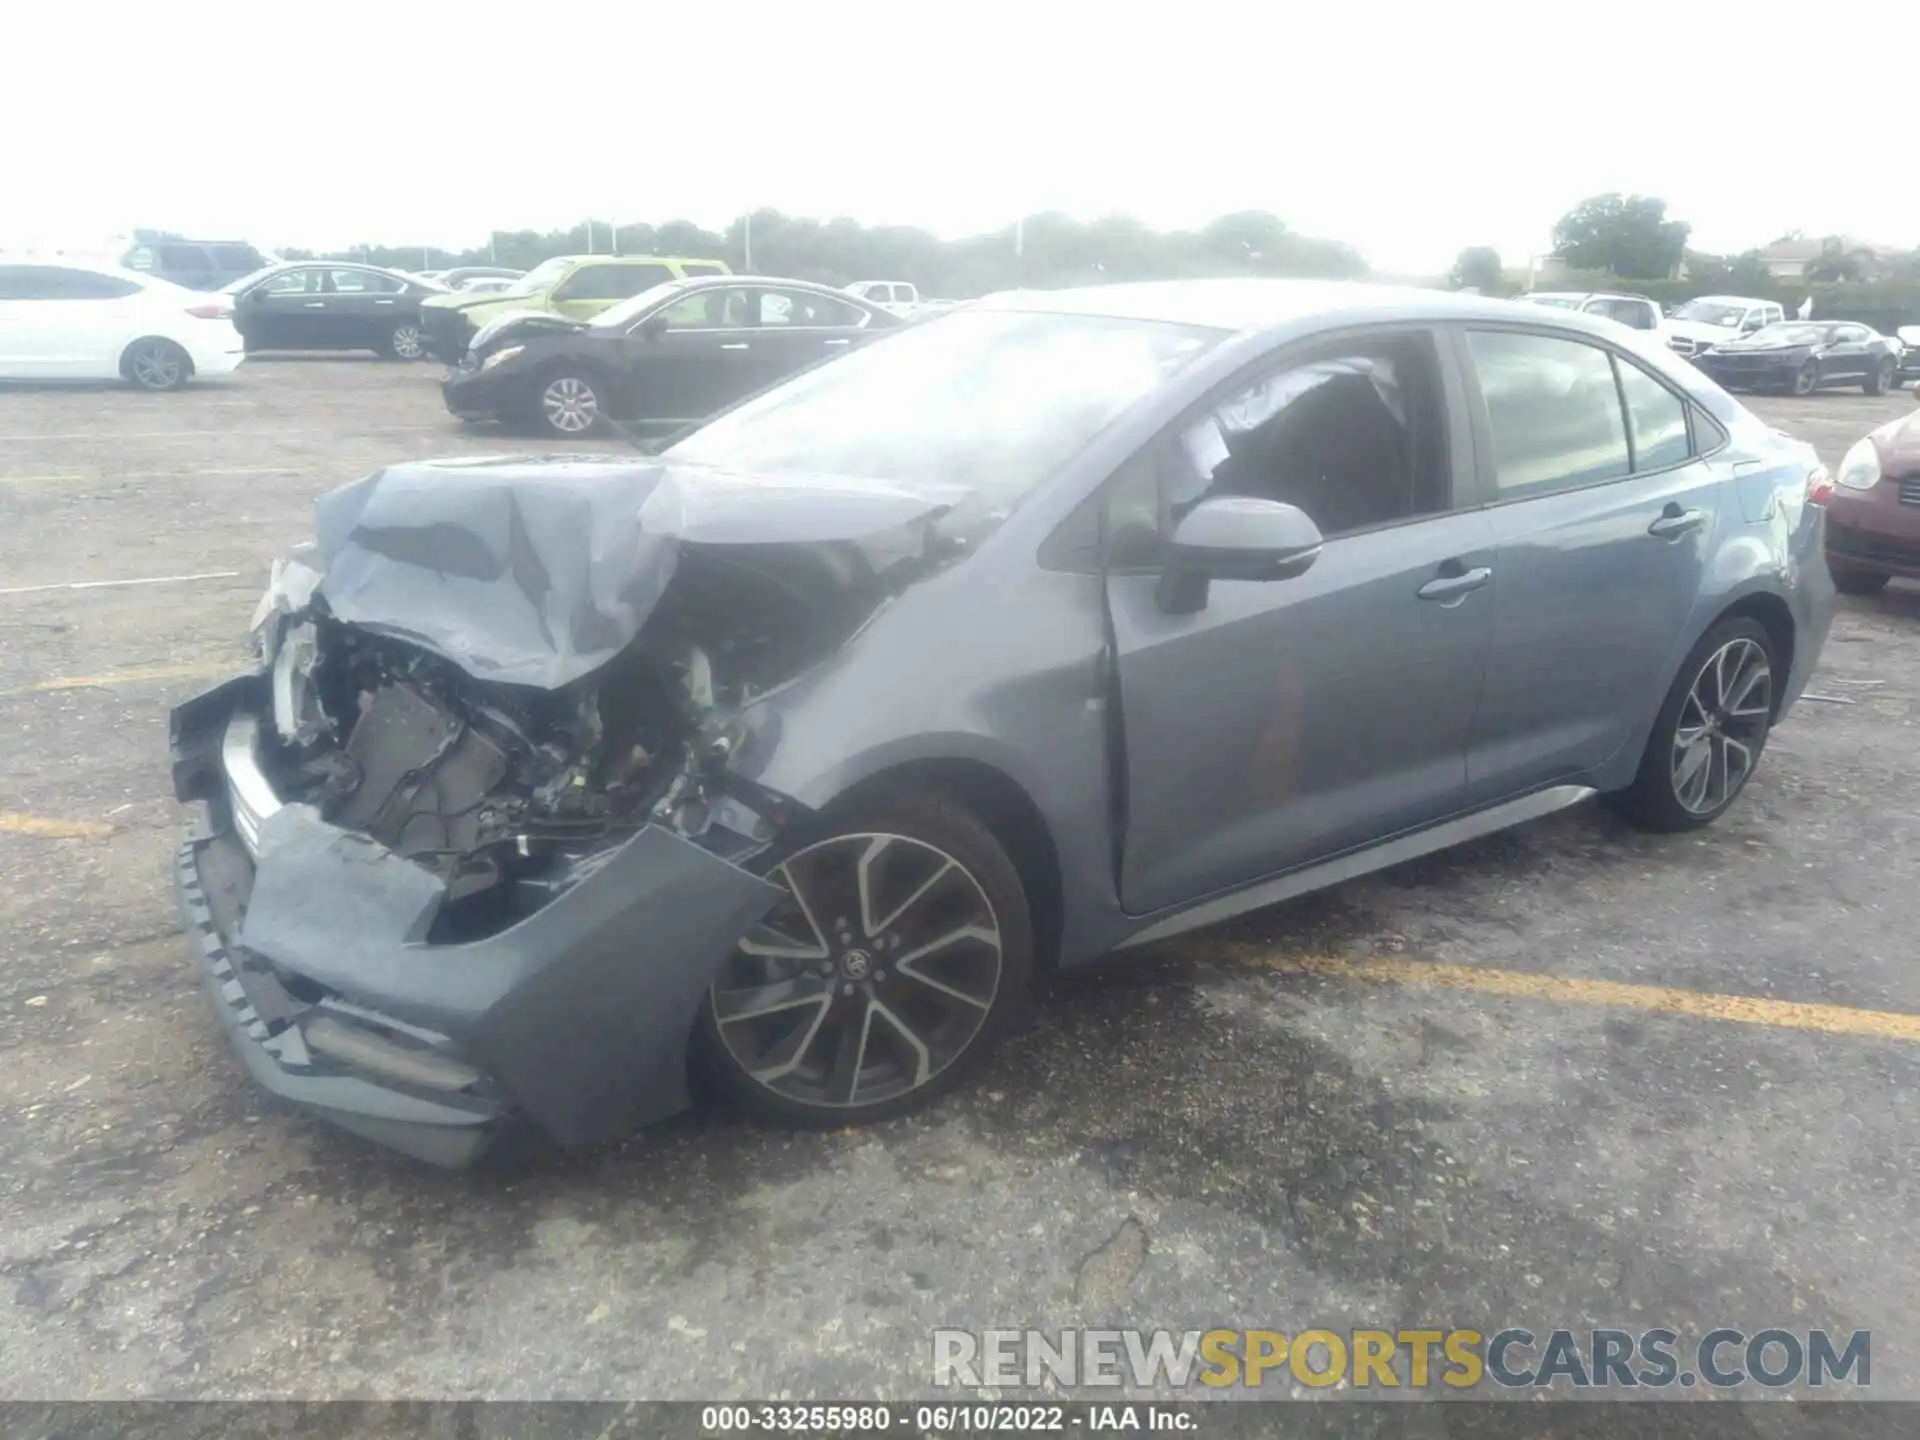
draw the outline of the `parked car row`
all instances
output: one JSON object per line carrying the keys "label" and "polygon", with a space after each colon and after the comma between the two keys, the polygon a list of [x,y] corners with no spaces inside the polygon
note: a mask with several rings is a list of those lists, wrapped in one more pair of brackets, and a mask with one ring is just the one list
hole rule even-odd
{"label": "parked car row", "polygon": [[35,380],[123,380],[147,391],[177,390],[192,378],[228,374],[241,363],[244,351],[229,297],[195,291],[149,274],[109,263],[0,254],[0,378]]}

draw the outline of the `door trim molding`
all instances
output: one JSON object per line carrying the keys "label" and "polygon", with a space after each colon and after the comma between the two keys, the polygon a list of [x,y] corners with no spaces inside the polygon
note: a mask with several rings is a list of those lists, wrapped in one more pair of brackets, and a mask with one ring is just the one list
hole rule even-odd
{"label": "door trim molding", "polygon": [[1536,792],[1325,860],[1227,893],[1214,895],[1149,923],[1113,947],[1123,949],[1168,938],[1511,827],[1570,807],[1597,795],[1596,789],[1581,785],[1560,785]]}

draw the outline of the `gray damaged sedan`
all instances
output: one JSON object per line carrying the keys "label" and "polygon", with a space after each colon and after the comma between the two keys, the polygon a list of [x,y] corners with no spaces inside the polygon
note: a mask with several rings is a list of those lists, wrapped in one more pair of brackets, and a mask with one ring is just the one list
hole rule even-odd
{"label": "gray damaged sedan", "polygon": [[1734,802],[1819,655],[1833,604],[1822,548],[1827,477],[1809,448],[1765,426],[1686,363],[1606,322],[1471,297],[1337,285],[1234,280],[1001,296],[901,332],[741,403],[655,456],[469,460],[397,465],[321,498],[313,544],[278,564],[257,618],[258,665],[173,712],[174,788],[199,811],[177,878],[213,1004],[250,1072],[270,1090],[349,1130],[443,1164],[468,1162],[506,1129],[529,1122],[565,1147],[602,1142],[683,1107],[698,1073],[753,1112],[785,1123],[842,1125],[899,1114],[951,1087],[1005,1029],[1034,973],[1168,936],[1576,803],[1598,791],[1661,831],[1707,824]]}

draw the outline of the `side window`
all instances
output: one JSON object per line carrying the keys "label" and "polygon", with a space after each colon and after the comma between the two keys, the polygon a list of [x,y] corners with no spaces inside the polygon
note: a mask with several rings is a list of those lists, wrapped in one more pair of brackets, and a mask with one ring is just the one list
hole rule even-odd
{"label": "side window", "polygon": [[1038,558],[1044,569],[1093,574],[1100,569],[1103,543],[1109,568],[1119,571],[1158,570],[1164,562],[1163,539],[1167,529],[1164,501],[1169,446],[1164,437],[1138,452],[1058,526],[1042,546]]}
{"label": "side window", "polygon": [[1633,364],[1615,357],[1621,392],[1625,402],[1632,448],[1633,469],[1637,472],[1658,470],[1685,462],[1691,454],[1686,405],[1678,396]]}
{"label": "side window", "polygon": [[716,287],[698,291],[675,302],[660,313],[669,330],[731,329],[748,327],[753,324],[750,292],[743,288]]}
{"label": "side window", "polygon": [[305,293],[319,288],[318,282],[321,272],[310,270],[293,270],[276,275],[257,288],[264,295],[288,295]]}
{"label": "side window", "polygon": [[109,300],[123,298],[138,293],[141,287],[129,281],[91,271],[59,269],[48,272],[57,298],[81,300]]}
{"label": "side window", "polygon": [[575,271],[554,293],[554,299],[569,301],[619,300],[629,298],[657,285],[676,278],[668,266],[601,264],[585,266]]}
{"label": "side window", "polygon": [[395,293],[402,288],[402,281],[370,271],[358,269],[335,269],[327,272],[329,284],[324,287],[331,293],[351,295]]}
{"label": "side window", "polygon": [[1496,485],[1500,499],[1523,497],[1623,477],[1631,471],[1624,418],[1609,353],[1584,342],[1519,332],[1471,331],[1467,337],[1491,433]]}
{"label": "side window", "polygon": [[1846,325],[1838,328],[1834,336],[1835,342],[1850,344],[1863,342],[1867,339],[1866,332],[1862,327],[1855,325]]}
{"label": "side window", "polygon": [[1191,474],[1172,499],[1179,513],[1202,498],[1232,494],[1275,500],[1297,505],[1330,537],[1448,509],[1450,490],[1442,395],[1432,341],[1424,334],[1375,339],[1291,363],[1224,401],[1182,434]]}
{"label": "side window", "polygon": [[0,300],[21,301],[54,298],[46,277],[50,272],[44,267],[22,266],[0,266]]}
{"label": "side window", "polygon": [[806,292],[766,290],[760,294],[759,324],[763,326],[784,326],[814,328],[856,328],[866,323],[866,312],[851,304]]}

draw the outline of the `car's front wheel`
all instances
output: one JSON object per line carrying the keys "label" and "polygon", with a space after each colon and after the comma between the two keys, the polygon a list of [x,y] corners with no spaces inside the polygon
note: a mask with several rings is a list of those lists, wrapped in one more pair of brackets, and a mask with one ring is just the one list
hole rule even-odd
{"label": "car's front wheel", "polygon": [[1766,628],[1748,617],[1732,617],[1714,626],[1690,652],[1657,716],[1633,785],[1612,797],[1618,809],[1641,827],[1664,833],[1707,825],[1724,813],[1752,777],[1768,738],[1779,687],[1785,683]]}
{"label": "car's front wheel", "polygon": [[717,1086],[752,1115],[789,1126],[822,1127],[862,1124],[916,1110],[957,1084],[1005,1030],[1024,998],[1034,958],[1029,906],[1018,872],[990,831],[956,800],[920,792],[855,810],[795,847],[768,873],[787,893],[717,971],[701,1016],[695,1050]]}
{"label": "car's front wheel", "polygon": [[1819,367],[1815,362],[1809,361],[1796,372],[1792,384],[1792,392],[1799,397],[1812,394],[1818,386],[1820,376]]}
{"label": "car's front wheel", "polygon": [[580,372],[564,371],[548,375],[541,383],[535,407],[535,420],[549,434],[570,438],[587,435],[601,426],[605,418],[605,399],[600,381]]}
{"label": "car's front wheel", "polygon": [[122,358],[121,370],[127,380],[145,391],[159,392],[177,390],[186,384],[193,371],[191,359],[183,348],[175,342],[161,338],[149,338],[136,341],[128,347]]}
{"label": "car's front wheel", "polygon": [[1892,357],[1884,357],[1875,366],[1863,381],[1863,392],[1871,396],[1878,396],[1887,393],[1895,384],[1896,365]]}

